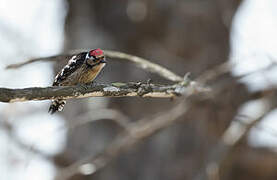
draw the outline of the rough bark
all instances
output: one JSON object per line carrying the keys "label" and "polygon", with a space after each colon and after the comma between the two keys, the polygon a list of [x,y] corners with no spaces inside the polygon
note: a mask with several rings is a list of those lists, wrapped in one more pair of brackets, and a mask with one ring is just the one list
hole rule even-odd
{"label": "rough bark", "polygon": [[103,84],[99,84],[95,83],[91,84],[74,86],[46,87],[37,87],[20,89],[16,89],[0,88],[0,102],[18,102],[34,100],[64,99],[80,98],[93,97],[128,97],[137,96],[142,97],[165,98],[170,98],[187,94],[191,94],[192,91],[196,93],[196,92],[205,91],[205,89],[198,88],[195,86],[190,86],[189,82],[185,83],[181,83],[172,85],[161,85],[149,83],[140,83],[142,82],[135,83],[131,82],[125,83],[119,83]]}

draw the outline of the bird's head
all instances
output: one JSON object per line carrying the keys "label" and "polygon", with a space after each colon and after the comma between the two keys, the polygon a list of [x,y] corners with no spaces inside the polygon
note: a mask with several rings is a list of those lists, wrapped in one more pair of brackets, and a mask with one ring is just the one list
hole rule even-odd
{"label": "bird's head", "polygon": [[93,67],[97,65],[103,64],[107,63],[106,62],[103,50],[102,50],[98,48],[99,49],[95,49],[88,52],[86,56],[86,60],[85,60],[87,65],[91,67]]}

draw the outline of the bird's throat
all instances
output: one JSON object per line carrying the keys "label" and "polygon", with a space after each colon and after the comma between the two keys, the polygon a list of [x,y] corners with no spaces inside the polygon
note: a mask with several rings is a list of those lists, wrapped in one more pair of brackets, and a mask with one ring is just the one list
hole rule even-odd
{"label": "bird's throat", "polygon": [[105,63],[101,63],[101,64],[96,65],[91,68],[87,68],[84,70],[88,72],[82,73],[80,74],[82,74],[79,79],[80,83],[88,83],[93,81],[101,71],[105,65]]}

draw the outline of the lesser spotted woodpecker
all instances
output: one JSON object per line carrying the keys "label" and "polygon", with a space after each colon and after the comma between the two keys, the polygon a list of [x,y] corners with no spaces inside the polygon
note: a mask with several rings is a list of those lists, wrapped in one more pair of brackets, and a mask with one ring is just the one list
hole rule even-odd
{"label": "lesser spotted woodpecker", "polygon": [[[95,49],[88,52],[83,52],[73,56],[71,58],[68,62],[66,66],[57,74],[53,83],[53,86],[68,86],[88,83],[93,81],[105,65],[106,63],[104,52],[100,49]],[[65,100],[61,99],[55,99],[57,100],[53,100],[51,105],[48,111],[52,114],[56,112],[57,111],[62,111],[63,108],[66,102]]]}

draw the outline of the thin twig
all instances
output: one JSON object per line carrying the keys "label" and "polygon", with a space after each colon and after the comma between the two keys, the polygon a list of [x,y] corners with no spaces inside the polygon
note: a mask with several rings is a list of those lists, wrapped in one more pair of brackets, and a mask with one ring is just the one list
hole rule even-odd
{"label": "thin twig", "polygon": [[24,66],[29,64],[41,61],[47,62],[48,61],[57,61],[68,58],[71,56],[69,55],[57,55],[53,56],[45,57],[37,58],[33,58],[29,60],[22,62],[8,65],[7,67],[6,65],[6,69],[16,69]]}
{"label": "thin twig", "polygon": [[227,128],[220,139],[219,143],[212,149],[214,149],[210,154],[208,157],[207,161],[203,167],[202,170],[199,171],[197,175],[194,179],[196,180],[209,179],[216,179],[219,174],[220,168],[223,161],[232,151],[232,149],[238,145],[240,141],[246,137],[251,129],[257,125],[266,115],[276,107],[276,103],[272,101],[273,96],[276,96],[276,94],[272,93],[264,97],[268,103],[265,108],[263,112],[249,123],[242,123],[238,122],[234,119],[228,128]]}
{"label": "thin twig", "polygon": [[[181,76],[177,75],[173,72],[157,64],[153,63],[149,60],[143,59],[143,58],[132,55],[125,53],[114,51],[109,50],[105,50],[105,56],[108,58],[112,58],[126,60],[136,64],[139,67],[150,72],[155,73],[166,79],[176,82],[180,82],[184,80]],[[25,65],[40,61],[58,61],[63,59],[67,59],[71,56],[77,53],[79,53],[88,50],[82,49],[84,50],[75,50],[68,53],[66,53],[59,55],[47,57],[31,59],[20,63],[8,65],[5,69],[14,69],[19,68]]]}
{"label": "thin twig", "polygon": [[183,78],[181,76],[177,75],[171,71],[157,64],[153,63],[150,61],[139,57],[124,53],[115,51],[105,51],[105,54],[107,57],[128,60],[134,63],[139,67],[153,73],[155,73],[166,79],[176,82],[184,81],[183,80]]}
{"label": "thin twig", "polygon": [[197,78],[197,82],[202,83],[203,83],[216,78],[217,77],[218,77],[223,74],[230,72],[230,71],[234,66],[234,65],[227,61],[227,62],[221,64],[216,66],[213,68],[208,70],[203,73]]}
{"label": "thin twig", "polygon": [[16,134],[14,130],[14,126],[10,122],[1,120],[0,123],[0,127],[3,127],[4,130],[6,130],[8,135],[9,135],[9,139],[14,143],[20,148],[24,150],[33,154],[38,155],[48,160],[52,160],[52,157],[49,155],[30,145],[23,142],[22,141]]}
{"label": "thin twig", "polygon": [[186,113],[190,106],[191,102],[188,100],[182,101],[176,106],[169,111],[162,113],[157,114],[154,118],[141,120],[135,123],[128,127],[128,132],[123,133],[116,138],[113,143],[108,146],[105,151],[97,156],[90,156],[86,158],[80,160],[65,168],[60,170],[56,176],[56,180],[65,180],[71,177],[76,174],[80,173],[80,167],[84,165],[88,164],[93,167],[93,171],[91,173],[95,172],[107,165],[107,164],[121,153],[125,151],[138,142],[145,138],[150,136],[155,133],[159,130],[164,128],[175,121],[184,114]]}

